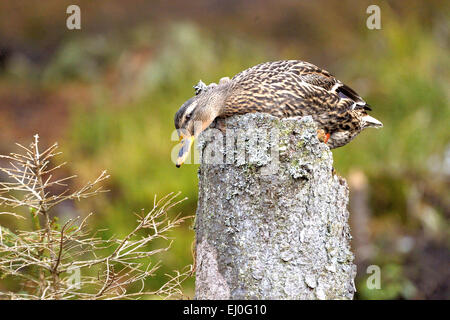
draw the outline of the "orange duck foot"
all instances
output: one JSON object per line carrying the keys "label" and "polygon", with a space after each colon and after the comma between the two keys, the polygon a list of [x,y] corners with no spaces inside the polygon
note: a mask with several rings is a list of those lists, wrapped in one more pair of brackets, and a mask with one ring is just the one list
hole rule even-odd
{"label": "orange duck foot", "polygon": [[317,135],[319,140],[320,141],[324,143],[327,143],[330,137],[330,133],[324,133],[326,132],[322,129],[318,129],[317,131]]}

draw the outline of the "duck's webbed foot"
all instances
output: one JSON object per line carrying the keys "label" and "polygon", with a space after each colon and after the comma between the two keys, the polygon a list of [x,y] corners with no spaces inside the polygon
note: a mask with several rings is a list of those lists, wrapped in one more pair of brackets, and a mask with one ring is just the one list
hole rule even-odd
{"label": "duck's webbed foot", "polygon": [[320,142],[322,142],[326,144],[328,141],[330,137],[330,133],[326,133],[325,130],[321,129],[318,129],[317,131],[317,135]]}
{"label": "duck's webbed foot", "polygon": [[196,95],[199,95],[201,92],[206,91],[207,87],[207,85],[201,80],[194,86],[193,86]]}

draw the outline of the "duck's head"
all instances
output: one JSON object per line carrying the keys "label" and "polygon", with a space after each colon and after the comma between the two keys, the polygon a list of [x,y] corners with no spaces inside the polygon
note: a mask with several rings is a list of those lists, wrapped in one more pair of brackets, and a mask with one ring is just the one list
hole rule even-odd
{"label": "duck's head", "polygon": [[198,94],[187,101],[182,105],[175,115],[174,121],[181,143],[181,148],[178,155],[176,166],[179,167],[185,162],[195,138],[211,124],[217,116],[219,116],[223,107],[227,92],[227,85],[218,85],[212,86],[210,85]]}

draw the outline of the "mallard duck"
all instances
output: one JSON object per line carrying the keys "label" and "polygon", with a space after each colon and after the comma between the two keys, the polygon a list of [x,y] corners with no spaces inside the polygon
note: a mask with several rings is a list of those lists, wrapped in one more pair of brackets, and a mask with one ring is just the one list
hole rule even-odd
{"label": "mallard duck", "polygon": [[209,127],[214,120],[221,119],[235,115],[256,112],[268,113],[281,118],[304,116],[308,115],[312,116],[317,125],[319,139],[331,148],[338,148],[348,143],[364,129],[370,127],[378,128],[384,126],[381,122],[367,114],[371,109],[367,103],[352,89],[338,80],[328,72],[310,63],[297,60],[284,60],[272,62],[262,63],[239,73],[232,78],[222,78],[219,83],[207,86],[201,82],[195,87],[196,95],[185,102],[175,114],[174,122],[182,144],[177,161],[176,166],[180,167],[185,160],[195,138],[204,130]]}

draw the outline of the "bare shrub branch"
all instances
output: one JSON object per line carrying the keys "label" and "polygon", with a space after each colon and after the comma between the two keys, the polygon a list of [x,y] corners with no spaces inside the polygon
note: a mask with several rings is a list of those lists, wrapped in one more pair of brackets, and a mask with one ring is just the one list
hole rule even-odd
{"label": "bare shrub branch", "polygon": [[[74,192],[67,189],[55,195],[49,191],[52,186],[67,186],[67,182],[75,177],[54,178],[53,174],[66,163],[52,166],[53,158],[59,154],[56,143],[42,152],[39,149],[39,137],[35,134],[33,142],[28,148],[18,144],[23,154],[15,153],[0,156],[7,163],[7,167],[0,166],[0,171],[8,181],[0,181],[0,207],[10,208],[0,214],[20,219],[27,219],[24,208],[31,212],[30,218],[34,223],[34,229],[12,231],[0,225],[0,277],[11,279],[20,286],[20,290],[8,292],[0,292],[0,297],[12,299],[129,299],[144,298],[150,295],[165,298],[176,296],[182,296],[181,283],[191,275],[191,266],[181,272],[176,271],[160,289],[148,290],[145,280],[154,275],[161,265],[160,261],[152,264],[152,256],[170,249],[172,241],[168,236],[169,231],[178,226],[191,217],[183,217],[179,215],[172,219],[167,212],[185,199],[178,200],[180,193],[170,193],[157,201],[155,196],[154,205],[151,210],[137,215],[136,227],[127,235],[122,238],[113,237],[105,239],[88,229],[88,220],[92,215],[70,219],[61,226],[57,223],[57,218],[51,217],[50,212],[56,205],[64,201],[84,199],[106,191],[100,184],[110,176],[104,171],[94,180]],[[157,239],[167,240],[168,244],[161,248],[152,248],[152,243]]]}

